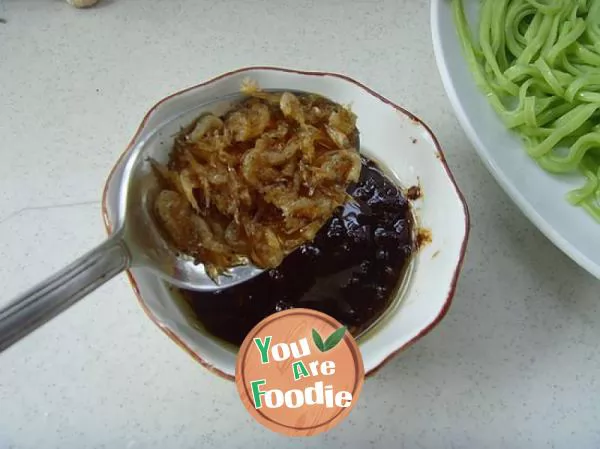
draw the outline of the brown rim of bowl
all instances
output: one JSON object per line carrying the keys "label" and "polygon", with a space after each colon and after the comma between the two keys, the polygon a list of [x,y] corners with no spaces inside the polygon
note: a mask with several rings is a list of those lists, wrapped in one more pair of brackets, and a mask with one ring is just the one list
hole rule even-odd
{"label": "brown rim of bowl", "polygon": [[[202,83],[183,89],[163,98],[151,107],[147,112],[130,142],[115,163],[108,176],[103,190],[102,201],[102,211],[106,232],[110,235],[112,228],[107,211],[106,198],[108,186],[116,168],[129,150],[152,113],[163,103],[176,96],[235,74],[256,70],[268,70],[302,75],[317,76],[330,76],[345,80],[361,88],[368,93],[397,110],[425,129],[433,140],[441,162],[462,204],[465,220],[465,233],[461,248],[459,257],[445,303],[436,317],[414,337],[389,354],[377,365],[366,373],[365,378],[373,375],[400,352],[406,349],[431,331],[444,317],[449,309],[456,290],[458,280],[463,264],[470,231],[470,218],[467,204],[449,168],[439,141],[427,124],[414,114],[389,100],[363,84],[345,75],[330,72],[307,71],[266,66],[250,66],[228,72],[212,78]],[[166,335],[191,356],[195,360],[210,371],[230,381],[234,381],[235,377],[220,370],[203,359],[175,334],[157,319],[143,301],[137,284],[131,272],[127,270],[127,275],[139,303],[146,314]]]}

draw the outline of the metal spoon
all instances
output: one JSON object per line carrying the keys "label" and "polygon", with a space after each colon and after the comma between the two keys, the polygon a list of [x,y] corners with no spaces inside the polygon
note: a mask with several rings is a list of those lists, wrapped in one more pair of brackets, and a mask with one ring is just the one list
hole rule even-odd
{"label": "metal spoon", "polygon": [[[149,157],[163,163],[169,155],[161,136],[179,128],[182,116],[192,114],[199,109],[210,110],[226,110],[231,103],[241,98],[242,94],[236,93],[196,107],[145,136],[128,154],[121,180],[121,186],[115,231],[107,240],[63,269],[15,299],[0,311],[0,353],[4,350],[62,312],[124,270],[134,267],[143,267],[175,286],[189,290],[210,291],[228,288],[255,277],[264,271],[251,264],[234,267],[219,278],[218,284],[209,278],[202,264],[196,264],[190,259],[176,254],[157,229],[151,214],[153,199],[158,192],[158,185],[149,163]],[[357,129],[353,138],[356,147],[360,148],[359,134]],[[300,91],[290,91],[296,94],[306,94]]]}

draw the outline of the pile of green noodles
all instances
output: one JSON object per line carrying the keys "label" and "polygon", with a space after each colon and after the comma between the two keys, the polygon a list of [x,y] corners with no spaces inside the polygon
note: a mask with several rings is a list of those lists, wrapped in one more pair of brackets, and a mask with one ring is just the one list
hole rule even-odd
{"label": "pile of green noodles", "polygon": [[553,173],[582,173],[587,180],[582,187],[569,193],[566,198],[571,204],[581,206],[600,223],[600,0],[482,0],[477,42],[472,38],[465,14],[463,0],[452,0],[453,15],[466,58],[478,86],[484,91],[493,107],[508,127],[518,133],[523,138],[527,152],[542,168]]}

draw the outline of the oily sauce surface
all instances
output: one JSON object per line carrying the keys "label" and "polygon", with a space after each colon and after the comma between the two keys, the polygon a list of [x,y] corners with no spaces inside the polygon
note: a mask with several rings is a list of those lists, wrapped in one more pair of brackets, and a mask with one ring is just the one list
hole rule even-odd
{"label": "oily sauce surface", "polygon": [[285,258],[280,265],[245,283],[221,291],[206,293],[181,290],[183,297],[193,312],[193,316],[208,332],[232,344],[240,345],[249,331],[264,318],[273,313],[291,308],[308,308],[318,310],[328,314],[347,326],[355,337],[379,318],[392,303],[395,292],[402,280],[414,249],[412,229],[413,225],[409,202],[391,180],[386,177],[375,163],[363,157],[360,180],[348,190],[354,201],[338,209],[334,215],[320,230],[313,241],[304,244]]}

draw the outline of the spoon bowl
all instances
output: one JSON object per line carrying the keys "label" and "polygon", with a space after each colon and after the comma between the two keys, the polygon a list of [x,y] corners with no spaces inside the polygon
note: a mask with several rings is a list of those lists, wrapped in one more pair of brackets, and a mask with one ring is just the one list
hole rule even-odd
{"label": "spoon bowl", "polygon": [[[265,271],[250,263],[230,268],[214,282],[208,275],[203,264],[195,263],[191,258],[176,253],[160,233],[152,214],[154,200],[159,190],[149,159],[162,164],[167,163],[174,136],[180,131],[182,122],[189,123],[203,113],[210,112],[216,115],[222,115],[245,96],[240,93],[234,93],[197,106],[172,119],[158,127],[135,146],[129,155],[123,175],[123,185],[129,186],[122,193],[120,209],[124,219],[117,221],[121,227],[120,232],[129,249],[132,259],[131,266],[142,266],[176,287],[199,291],[213,291],[231,287],[255,277]],[[286,89],[264,89],[268,92],[289,92],[299,95],[305,95],[310,92]],[[360,150],[360,136],[357,128],[354,138],[356,147]]]}

